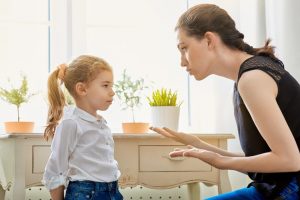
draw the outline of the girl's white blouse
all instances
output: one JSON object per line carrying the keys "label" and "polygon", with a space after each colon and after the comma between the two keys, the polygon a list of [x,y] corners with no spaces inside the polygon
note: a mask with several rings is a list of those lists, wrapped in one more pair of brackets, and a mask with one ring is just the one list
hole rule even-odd
{"label": "girl's white blouse", "polygon": [[51,147],[51,154],[47,163],[42,181],[46,188],[50,190],[54,189],[62,185],[67,186],[69,181],[83,180],[87,180],[99,182],[110,182],[115,181],[120,177],[120,173],[117,162],[114,158],[114,143],[111,131],[106,122],[101,116],[100,120],[86,112],[78,108],[74,108],[71,113],[64,117],[60,124],[57,126]]}

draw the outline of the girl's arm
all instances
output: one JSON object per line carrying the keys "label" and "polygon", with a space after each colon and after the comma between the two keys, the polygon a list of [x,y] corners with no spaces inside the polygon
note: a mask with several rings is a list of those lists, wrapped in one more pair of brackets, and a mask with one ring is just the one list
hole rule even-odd
{"label": "girl's arm", "polygon": [[55,133],[51,146],[51,153],[47,163],[43,177],[43,183],[47,189],[55,192],[52,194],[59,194],[60,189],[56,191],[57,188],[64,188],[64,185],[66,185],[68,171],[69,161],[69,157],[75,148],[77,141],[77,126],[76,122],[71,119],[66,119],[61,122],[57,127]]}
{"label": "girl's arm", "polygon": [[54,200],[64,200],[64,186],[59,186],[58,188],[51,190],[50,191],[51,199]]}
{"label": "girl's arm", "polygon": [[295,172],[300,170],[300,156],[298,147],[291,131],[276,101],[278,90],[276,83],[269,75],[259,70],[253,70],[243,74],[239,82],[238,89],[249,112],[258,130],[272,151],[253,156],[247,157],[232,157],[223,155],[209,151],[193,149],[182,151],[171,152],[171,156],[188,156],[198,158],[218,168],[225,169],[230,169],[245,172],[263,172],[267,173],[272,172]]}

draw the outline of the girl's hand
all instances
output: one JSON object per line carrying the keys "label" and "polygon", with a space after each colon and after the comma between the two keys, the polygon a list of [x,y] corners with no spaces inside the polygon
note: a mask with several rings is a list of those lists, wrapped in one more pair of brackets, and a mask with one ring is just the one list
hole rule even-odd
{"label": "girl's hand", "polygon": [[195,144],[199,144],[200,141],[201,143],[201,140],[197,137],[193,135],[184,133],[182,132],[177,132],[165,127],[164,128],[150,127],[150,130],[152,130],[168,138],[170,138],[174,140],[183,144],[188,145],[195,146]]}
{"label": "girl's hand", "polygon": [[223,157],[221,155],[214,152],[201,149],[195,148],[192,146],[188,146],[188,149],[176,149],[173,151],[169,153],[170,157],[191,157],[199,159],[217,168],[222,168],[222,167],[218,161],[221,161]]}

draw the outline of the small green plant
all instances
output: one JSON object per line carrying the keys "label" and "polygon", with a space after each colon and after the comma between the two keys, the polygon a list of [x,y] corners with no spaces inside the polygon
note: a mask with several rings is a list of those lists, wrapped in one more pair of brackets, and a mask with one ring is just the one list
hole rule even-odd
{"label": "small green plant", "polygon": [[164,88],[160,88],[162,89],[158,89],[152,92],[152,96],[151,97],[147,97],[148,101],[150,106],[180,106],[181,104],[182,103],[178,104],[177,100],[177,92],[174,92],[170,89],[168,90]]}
{"label": "small green plant", "polygon": [[141,105],[142,104],[141,100],[143,95],[144,90],[148,88],[149,87],[145,86],[145,82],[143,78],[138,79],[136,80],[132,80],[132,79],[127,73],[125,69],[122,74],[122,76],[121,80],[117,81],[114,86],[115,92],[122,104],[122,108],[123,110],[130,109],[131,111],[132,117],[132,121],[135,122],[135,116],[134,112],[135,108]]}
{"label": "small green plant", "polygon": [[[11,89],[5,89],[1,87],[0,88],[0,98],[5,101],[16,106],[17,108],[17,115],[18,123],[20,120],[20,107],[22,103],[25,103],[29,101],[29,99],[36,93],[29,93],[28,90],[28,83],[27,78],[25,75],[21,75],[22,81],[21,79],[21,84],[19,88],[14,88],[16,87],[11,86]],[[9,80],[8,80],[9,82],[11,81]]]}

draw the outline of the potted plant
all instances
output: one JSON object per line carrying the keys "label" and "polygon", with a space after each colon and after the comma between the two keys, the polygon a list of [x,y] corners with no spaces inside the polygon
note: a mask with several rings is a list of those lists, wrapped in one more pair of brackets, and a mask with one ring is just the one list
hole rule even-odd
{"label": "potted plant", "polygon": [[181,102],[179,105],[178,103],[177,92],[174,92],[170,89],[163,88],[153,91],[151,96],[147,97],[149,104],[151,107],[151,119],[152,126],[159,127],[167,127],[176,131],[177,131],[178,127],[180,108]]}
{"label": "potted plant", "polygon": [[131,112],[132,117],[132,121],[130,122],[126,122],[122,123],[123,132],[126,133],[145,133],[148,131],[149,127],[149,123],[137,122],[136,123],[135,116],[135,109],[142,104],[141,101],[141,97],[142,99],[144,89],[148,88],[145,84],[144,79],[142,78],[136,80],[132,80],[130,76],[126,73],[125,69],[122,74],[122,76],[121,80],[117,81],[114,86],[115,92],[117,96],[121,102],[122,106],[121,104],[123,110],[128,110],[128,108]]}
{"label": "potted plant", "polygon": [[21,84],[19,88],[15,88],[13,87],[10,89],[5,89],[1,87],[0,88],[0,98],[8,103],[15,105],[17,109],[17,121],[9,122],[4,122],[5,126],[5,129],[7,133],[32,133],[34,126],[34,122],[30,122],[20,121],[20,110],[21,104],[28,102],[30,98],[34,95],[36,94],[32,93],[28,93],[28,83],[27,78],[25,75],[21,75],[22,81],[21,79]]}

